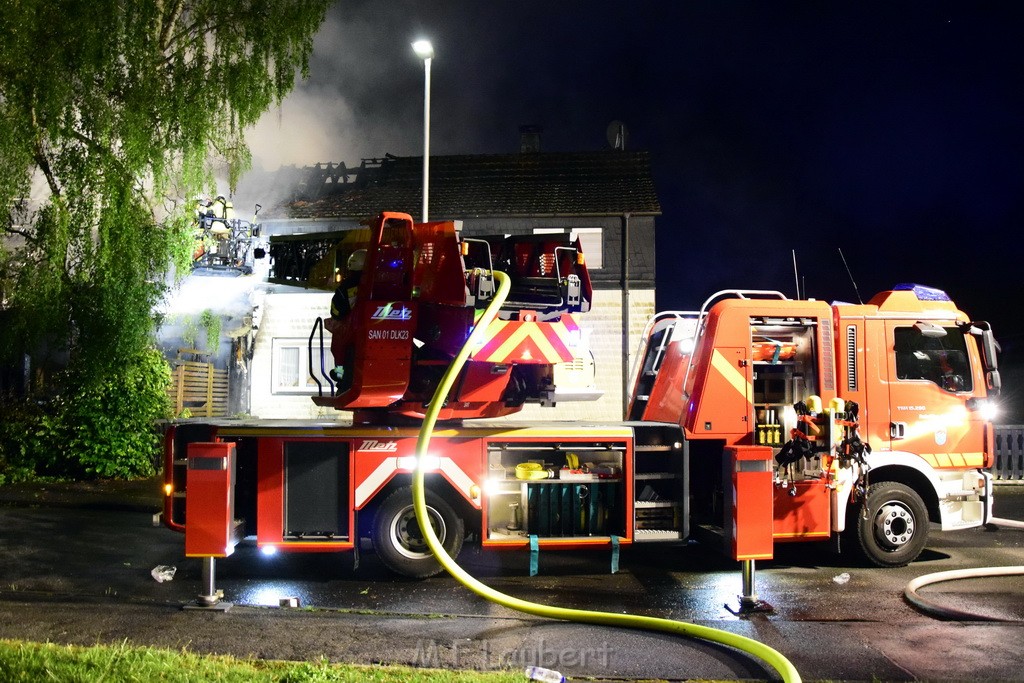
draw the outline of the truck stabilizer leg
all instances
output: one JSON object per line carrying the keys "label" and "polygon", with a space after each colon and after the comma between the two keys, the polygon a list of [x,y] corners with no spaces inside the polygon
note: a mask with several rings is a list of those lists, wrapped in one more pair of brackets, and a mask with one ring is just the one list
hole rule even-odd
{"label": "truck stabilizer leg", "polygon": [[742,582],[742,593],[738,597],[738,607],[734,608],[727,604],[725,606],[730,612],[738,616],[743,616],[755,613],[774,613],[774,608],[768,603],[759,599],[755,590],[755,560],[751,559],[741,560]]}
{"label": "truck stabilizer leg", "polygon": [[202,610],[227,612],[234,604],[222,600],[223,592],[215,588],[216,557],[203,557],[202,562],[202,582],[205,593],[198,595],[195,603],[185,605],[182,609],[191,610]]}

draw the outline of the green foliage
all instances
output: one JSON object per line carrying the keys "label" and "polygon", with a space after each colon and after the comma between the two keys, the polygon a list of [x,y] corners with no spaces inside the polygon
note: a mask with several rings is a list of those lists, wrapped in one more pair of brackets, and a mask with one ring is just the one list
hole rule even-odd
{"label": "green foliage", "polygon": [[69,368],[63,379],[68,389],[47,404],[15,403],[0,431],[0,469],[10,481],[41,476],[64,478],[133,478],[151,476],[159,460],[161,439],[155,423],[170,416],[171,407],[167,391],[170,380],[170,367],[159,352],[152,348],[103,376],[93,376]]}
{"label": "green foliage", "polygon": [[214,314],[210,309],[205,309],[200,316],[200,325],[204,328],[206,339],[206,351],[215,355],[220,343],[221,325],[221,321],[220,317]]}
{"label": "green foliage", "polygon": [[[0,224],[0,363],[26,352],[33,355],[33,368],[69,363],[70,371],[47,388],[61,409],[48,413],[46,434],[63,428],[75,446],[108,442],[107,454],[117,454],[114,424],[133,425],[138,403],[148,404],[146,389],[128,381],[126,394],[138,389],[139,397],[114,396],[106,382],[136,366],[152,339],[153,309],[171,272],[186,273],[191,259],[191,197],[214,186],[214,168],[225,167],[232,187],[251,160],[242,132],[293,88],[296,72],[306,73],[314,35],[331,0],[234,0],[230,2],[141,0],[18,0],[0,11],[0,205],[7,207],[7,220]],[[88,473],[137,470],[137,465],[102,467],[95,448],[85,461]],[[53,421],[89,417],[83,425],[60,425]],[[141,432],[130,448],[138,450],[149,436]],[[107,423],[97,417],[106,400]]]}
{"label": "green foliage", "polygon": [[[222,327],[222,319],[210,309],[206,309],[199,316],[183,315],[174,316],[169,322],[180,325],[182,341],[185,347],[198,350],[204,350],[214,355],[219,347]],[[205,347],[199,347],[200,327],[203,331]]]}
{"label": "green foliage", "polygon": [[44,414],[38,403],[14,400],[10,397],[3,397],[0,401],[0,485],[9,484],[36,478],[36,457],[42,452],[41,445],[36,433],[40,428]]}
{"label": "green foliage", "polygon": [[170,380],[170,367],[157,350],[151,350],[139,355],[130,362],[103,377],[81,376],[82,382],[71,394],[71,400],[62,402],[51,429],[50,440],[64,445],[62,452],[72,456],[54,463],[57,473],[74,477],[131,478],[149,476],[155,473],[161,441],[155,426],[157,420],[169,417],[170,405],[167,390]]}
{"label": "green foliage", "polygon": [[198,334],[198,326],[194,318],[190,316],[183,316],[182,327],[182,341],[185,346],[193,349],[197,348]]}

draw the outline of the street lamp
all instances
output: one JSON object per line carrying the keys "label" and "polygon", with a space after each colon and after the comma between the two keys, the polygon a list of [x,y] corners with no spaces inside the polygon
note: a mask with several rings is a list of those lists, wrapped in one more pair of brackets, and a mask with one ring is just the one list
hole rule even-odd
{"label": "street lamp", "polygon": [[428,218],[429,165],[429,139],[430,117],[430,72],[432,59],[434,54],[432,44],[427,40],[419,40],[411,44],[414,50],[424,63],[424,104],[423,127],[423,160],[422,205],[422,222],[427,222]]}

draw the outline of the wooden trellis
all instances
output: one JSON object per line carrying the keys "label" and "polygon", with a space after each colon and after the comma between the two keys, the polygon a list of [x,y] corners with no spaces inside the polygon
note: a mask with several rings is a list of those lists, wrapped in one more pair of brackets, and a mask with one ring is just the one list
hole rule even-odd
{"label": "wooden trellis", "polygon": [[[223,417],[228,415],[228,371],[215,368],[211,363],[195,361],[175,360],[172,364],[172,380],[169,391],[176,415],[180,415],[187,408],[193,417]],[[184,353],[198,357],[204,354],[191,350],[179,350],[179,357]]]}

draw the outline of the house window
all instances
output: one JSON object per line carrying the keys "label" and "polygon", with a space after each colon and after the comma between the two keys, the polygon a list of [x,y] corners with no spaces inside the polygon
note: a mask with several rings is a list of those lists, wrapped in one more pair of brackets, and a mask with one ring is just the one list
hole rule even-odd
{"label": "house window", "polygon": [[[569,239],[573,241],[579,239],[582,250],[585,255],[587,270],[595,270],[603,268],[603,233],[601,227],[577,228],[569,230]],[[563,228],[534,228],[534,234],[565,233]]]}
{"label": "house window", "polygon": [[312,395],[317,393],[317,386],[309,373],[308,340],[299,338],[275,338],[272,343],[272,394],[291,394]]}

